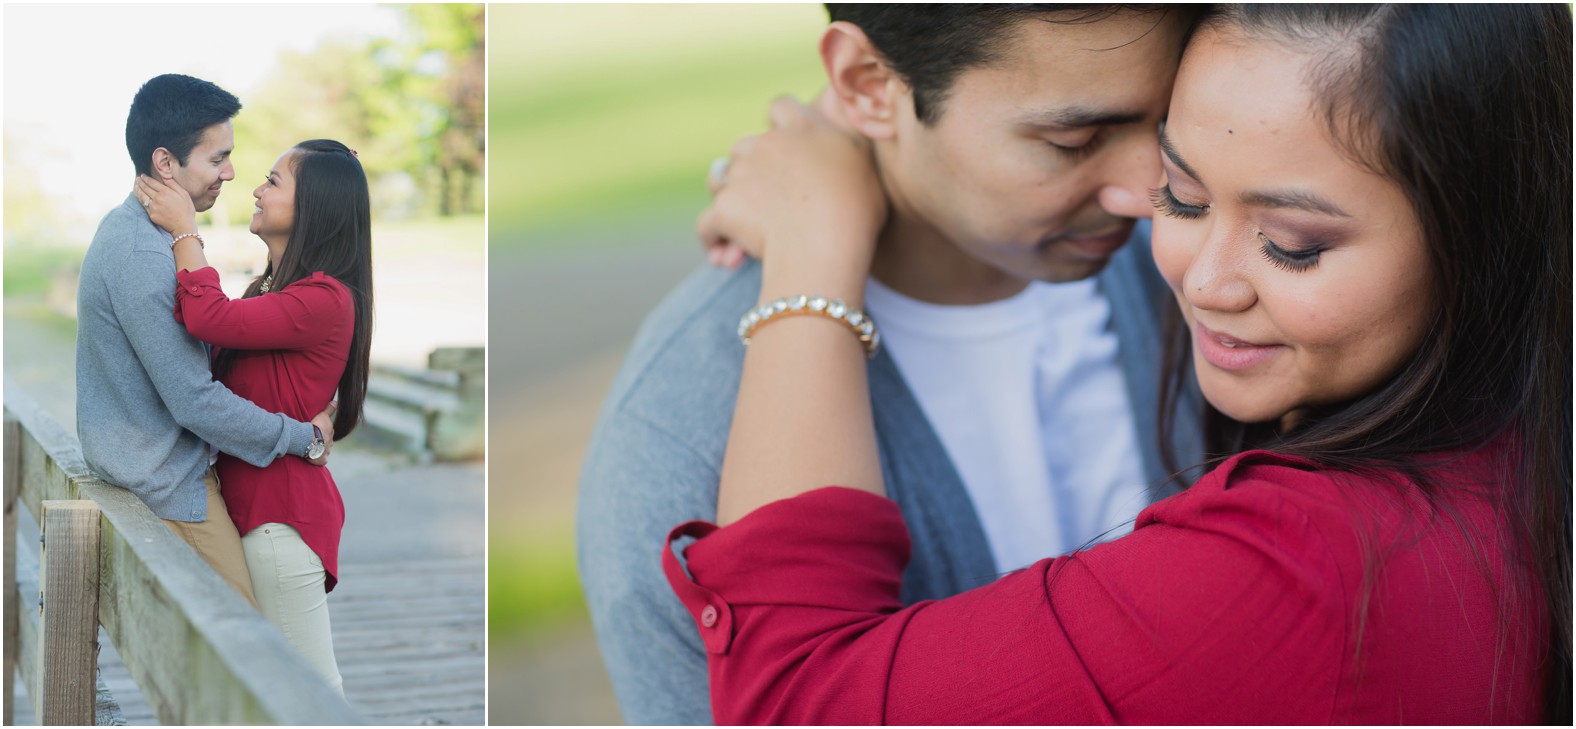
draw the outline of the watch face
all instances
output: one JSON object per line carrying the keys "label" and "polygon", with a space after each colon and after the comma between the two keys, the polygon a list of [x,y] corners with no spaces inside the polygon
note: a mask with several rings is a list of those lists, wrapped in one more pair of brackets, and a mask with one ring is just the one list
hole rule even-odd
{"label": "watch face", "polygon": [[319,441],[315,441],[309,445],[307,453],[308,459],[315,459],[321,457],[325,450],[325,445]]}

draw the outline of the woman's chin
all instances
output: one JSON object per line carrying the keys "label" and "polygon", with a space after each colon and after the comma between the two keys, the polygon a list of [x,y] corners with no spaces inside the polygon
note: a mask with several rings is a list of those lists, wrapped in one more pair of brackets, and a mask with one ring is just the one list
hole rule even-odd
{"label": "woman's chin", "polygon": [[1253,388],[1233,387],[1225,385],[1211,387],[1201,384],[1202,393],[1211,406],[1222,414],[1238,422],[1251,423],[1278,421],[1287,413],[1287,408],[1267,402],[1265,397],[1255,395]]}

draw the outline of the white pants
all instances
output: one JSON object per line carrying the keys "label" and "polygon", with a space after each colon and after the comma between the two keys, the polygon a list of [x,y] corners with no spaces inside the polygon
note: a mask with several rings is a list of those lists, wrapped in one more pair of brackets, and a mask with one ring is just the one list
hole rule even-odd
{"label": "white pants", "polygon": [[321,560],[303,541],[296,529],[281,523],[266,523],[254,529],[240,539],[251,576],[253,591],[261,612],[266,619],[278,626],[288,640],[332,687],[343,697],[343,683],[334,654],[325,586],[326,574]]}

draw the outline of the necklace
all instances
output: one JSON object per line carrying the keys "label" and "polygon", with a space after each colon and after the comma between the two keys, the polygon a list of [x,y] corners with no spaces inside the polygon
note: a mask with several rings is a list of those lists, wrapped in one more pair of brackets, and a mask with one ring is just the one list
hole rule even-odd
{"label": "necklace", "polygon": [[266,276],[260,287],[260,293],[269,293],[273,279],[272,272]]}

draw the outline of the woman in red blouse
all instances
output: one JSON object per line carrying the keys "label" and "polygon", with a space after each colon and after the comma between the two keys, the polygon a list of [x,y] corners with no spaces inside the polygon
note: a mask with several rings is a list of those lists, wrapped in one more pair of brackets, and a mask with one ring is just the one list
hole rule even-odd
{"label": "woman in red blouse", "polygon": [[[198,230],[188,194],[143,176],[138,183],[153,222],[176,234],[177,317],[194,337],[215,346],[214,376],[234,392],[273,412],[314,415],[339,396],[330,440],[347,436],[359,422],[367,385],[372,317],[370,201],[366,176],[352,149],[332,140],[309,140],[283,153],[253,194],[257,201],[250,228],[267,246],[268,265],[240,299],[229,299],[222,290],[217,272],[206,263],[200,237],[181,235]],[[239,532],[260,609],[342,695],[342,682],[333,651],[326,595],[337,583],[337,553],[345,515],[343,503],[329,470],[289,456],[260,468],[220,453],[216,465],[227,509]]]}
{"label": "woman in red blouse", "polygon": [[[866,387],[867,337],[846,316],[806,315],[803,295],[839,299],[856,312],[881,222],[880,182],[864,148],[809,109],[784,99],[772,106],[773,130],[738,145],[712,208],[700,219],[701,236],[763,254],[762,309],[740,324],[750,337],[720,489],[718,525],[694,522],[674,528],[662,560],[669,580],[694,617],[709,654],[713,708],[717,723],[1192,723],[1569,723],[1571,719],[1571,18],[1567,6],[1318,6],[1218,7],[1200,20],[1186,49],[1159,142],[1164,180],[1154,191],[1153,255],[1182,312],[1180,374],[1190,365],[1211,407],[1205,428],[1219,457],[1192,488],[1143,511],[1130,535],[1021,570],[963,596],[903,606],[898,593],[909,544],[900,512],[884,493]],[[1139,217],[1133,194],[1114,181],[1099,199],[1109,214]],[[1103,170],[1098,131],[1080,157],[1085,175]],[[854,120],[878,107],[838,100]],[[681,567],[672,542],[694,536]]]}

